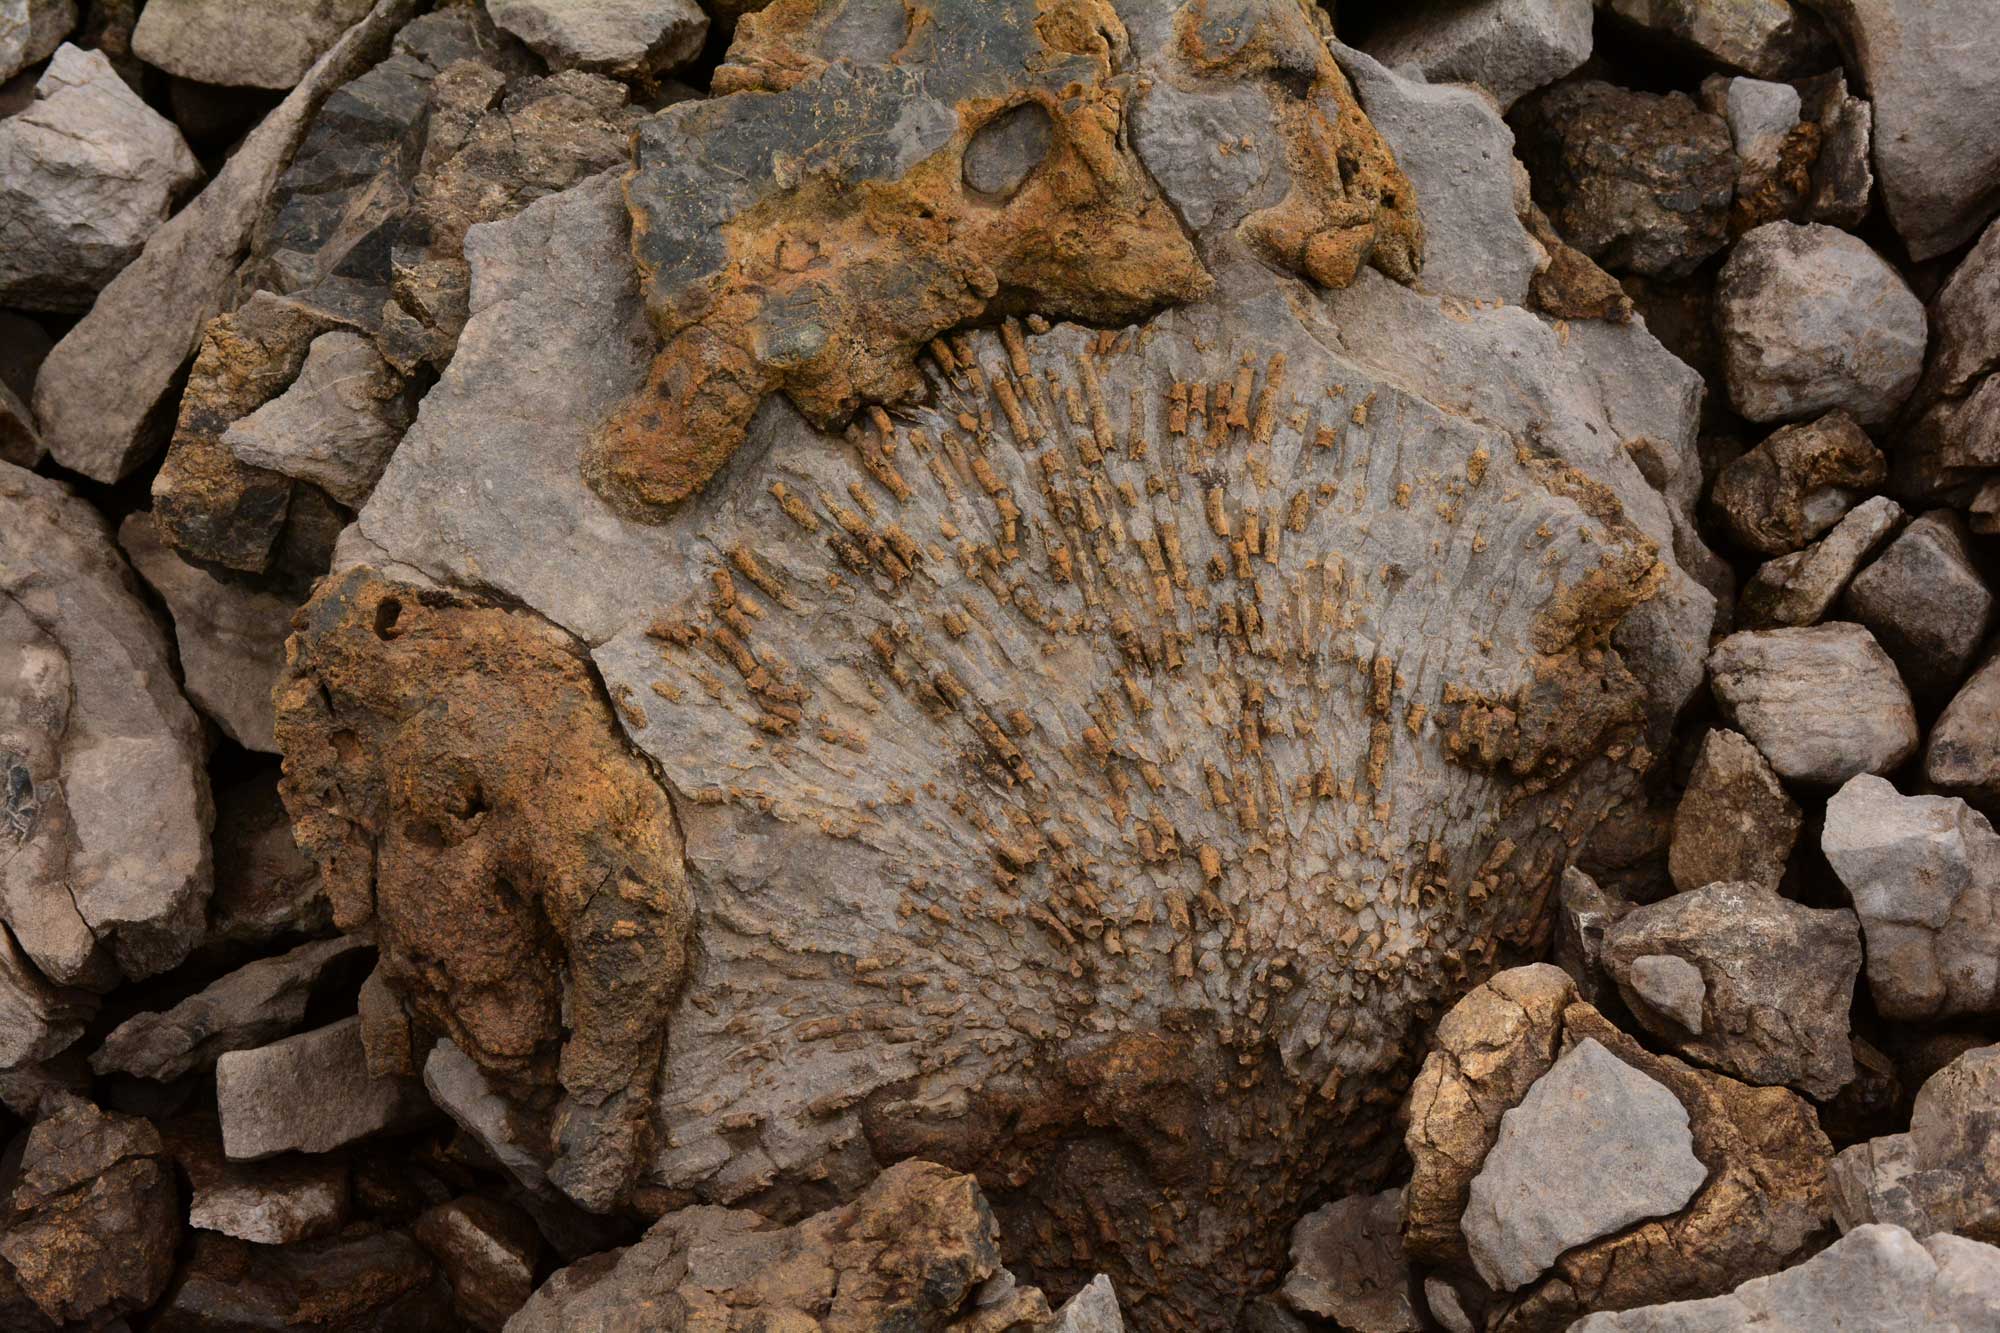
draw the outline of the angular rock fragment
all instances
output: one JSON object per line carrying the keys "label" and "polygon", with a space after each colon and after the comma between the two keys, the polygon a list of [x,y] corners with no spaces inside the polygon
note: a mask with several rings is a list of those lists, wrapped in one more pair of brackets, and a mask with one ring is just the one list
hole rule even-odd
{"label": "angular rock fragment", "polygon": [[1707,993],[1706,984],[1699,969],[1675,954],[1646,954],[1630,960],[1621,973],[1632,999],[1628,1001],[1666,1019],[1682,1033],[1701,1035],[1704,1027],[1704,1010]]}
{"label": "angular rock fragment", "polygon": [[[1765,886],[1721,882],[1633,909],[1606,933],[1605,963],[1642,1025],[1680,1055],[1754,1084],[1793,1086],[1820,1100],[1828,1099],[1855,1075],[1848,1030],[1854,985],[1861,966],[1861,939],[1854,912],[1812,909],[1784,899]],[[1693,1012],[1667,1012],[1647,994],[1644,973],[1666,957],[1694,968]]]}
{"label": "angular rock fragment", "polygon": [[149,976],[180,963],[198,938],[212,881],[208,836],[213,819],[200,723],[176,688],[168,645],[97,513],[59,484],[0,463],[0,841],[0,912],[22,949],[51,982],[105,988],[118,976]]}
{"label": "angular rock fragment", "polygon": [[147,63],[181,77],[205,84],[284,90],[299,84],[313,65],[352,27],[370,13],[370,0],[263,0],[247,5],[234,0],[149,0],[132,35],[132,52]]}
{"label": "angular rock fragment", "polygon": [[0,1069],[11,1069],[45,1059],[68,1048],[82,1033],[96,1006],[96,997],[86,992],[51,985],[22,951],[10,930],[0,923]]}
{"label": "angular rock fragment", "polygon": [[1282,1300],[1295,1311],[1335,1321],[1340,1327],[1362,1333],[1415,1333],[1419,1327],[1411,1301],[1411,1277],[1400,1241],[1400,1191],[1390,1190],[1370,1195],[1355,1195],[1324,1206],[1300,1220],[1291,1233],[1291,1267],[1281,1291]]}
{"label": "angular rock fragment", "polygon": [[1783,426],[1722,470],[1713,489],[1713,503],[1739,541],[1767,556],[1794,552],[1839,522],[1860,496],[1856,493],[1880,484],[1888,472],[1882,455],[1850,415],[1838,409],[1812,422]]}
{"label": "angular rock fragment", "polygon": [[359,507],[372,489],[413,414],[402,377],[385,362],[368,340],[348,330],[333,330],[314,339],[290,387],[229,427],[220,441],[242,463],[316,485],[343,505]]}
{"label": "angular rock fragment", "polygon": [[1714,692],[1724,713],[1786,779],[1823,786],[1835,786],[1858,774],[1889,772],[1914,754],[1920,738],[1913,705],[1892,661],[1864,628],[1844,621],[1805,628],[1739,632],[1720,642],[1708,660]]}
{"label": "angular rock fragment", "polygon": [[[1529,1089],[1520,1104],[1503,1114],[1495,1142],[1470,1185],[1463,1226],[1472,1258],[1482,1278],[1498,1290],[1513,1291],[1539,1277],[1561,1253],[1639,1221],[1678,1212],[1703,1184],[1709,1172],[1693,1153],[1687,1111],[1668,1089],[1618,1058],[1587,1037],[1562,1055]],[[1591,1177],[1562,1166],[1582,1159],[1599,1168]]]}
{"label": "angular rock fragment", "polygon": [[1125,1325],[1113,1285],[1107,1276],[1100,1274],[1054,1312],[1054,1322],[1048,1333],[1124,1333]]}
{"label": "angular rock fragment", "polygon": [[181,196],[201,179],[201,168],[178,130],[127,86],[102,54],[64,44],[34,86],[34,102],[14,115],[0,117],[0,304],[42,311],[87,311],[98,292],[136,256]]}
{"label": "angular rock fragment", "polygon": [[80,1098],[72,1098],[29,1130],[7,1202],[6,1225],[0,1232],[0,1254],[17,1285],[44,1317],[58,1324],[95,1327],[152,1305],[167,1286],[181,1229],[176,1186],[158,1132],[145,1120],[104,1112]]}
{"label": "angular rock fragment", "polygon": [[1778,1333],[1798,1333],[1837,1328],[1869,1329],[1887,1333],[1976,1333],[2000,1323],[2000,1249],[1952,1235],[1934,1235],[1921,1242],[1899,1227],[1871,1225],[1859,1228],[1795,1269],[1744,1283],[1729,1295],[1592,1315],[1573,1326],[1571,1333],[1694,1333],[1753,1328]]}
{"label": "angular rock fragment", "polygon": [[417,1243],[401,1231],[382,1232],[279,1247],[247,1245],[226,1237],[199,1234],[194,1252],[148,1325],[149,1333],[212,1333],[218,1329],[292,1329],[308,1327],[333,1333],[403,1333],[453,1327],[452,1293],[437,1265]]}
{"label": "angular rock fragment", "polygon": [[1946,707],[1931,731],[1924,757],[1923,769],[1926,783],[1941,792],[1962,797],[1990,815],[2000,814],[2000,725],[2000,657],[1992,658],[1974,672]]}
{"label": "angular rock fragment", "polygon": [[1986,1046],[1963,1054],[1925,1082],[1915,1098],[1908,1131],[1849,1147],[1836,1157],[1828,1174],[1834,1215],[1843,1232],[1871,1223],[1894,1224],[1921,1236],[1948,1231],[1991,1244],[2000,1234],[2000,1046]]}
{"label": "angular rock fragment", "polygon": [[277,957],[256,960],[232,972],[167,1011],[138,1014],[112,1031],[91,1058],[92,1069],[101,1074],[116,1072],[165,1082],[214,1064],[224,1053],[263,1046],[297,1031],[316,988],[334,971],[359,962],[370,946],[366,939],[351,936],[305,944]]}
{"label": "angular rock fragment", "polygon": [[359,1019],[351,1018],[262,1047],[222,1053],[216,1064],[217,1094],[225,1152],[232,1161],[254,1161],[288,1152],[323,1153],[374,1134],[398,1132],[422,1125],[433,1113],[431,1104],[414,1079],[374,1079],[368,1073],[359,1037]]}
{"label": "angular rock fragment", "polygon": [[1524,95],[1565,76],[1590,57],[1593,13],[1590,0],[1476,0],[1472,3],[1410,5],[1389,13],[1371,33],[1365,49],[1388,67],[1415,66],[1432,82],[1477,83],[1487,88],[1505,109]]}
{"label": "angular rock fragment", "polygon": [[1610,988],[1602,972],[1603,946],[1608,931],[1632,905],[1601,888],[1589,875],[1573,865],[1564,869],[1561,883],[1553,961],[1570,976],[1583,1000],[1596,1006]]}
{"label": "angular rock fragment", "polygon": [[1875,179],[1872,164],[1873,111],[1871,102],[1849,93],[1844,71],[1835,70],[1801,82],[1804,118],[1818,128],[1819,148],[1811,169],[1812,189],[1809,210],[1810,220],[1850,229],[1860,226],[1871,210]]}
{"label": "angular rock fragment", "polygon": [[1993,622],[1995,599],[1974,563],[1964,520],[1951,510],[1935,510],[1911,522],[1881,554],[1851,581],[1843,605],[1851,618],[1868,627],[1896,665],[1915,696],[1928,699],[1946,698],[1959,685]]}
{"label": "angular rock fragment", "polygon": [[1882,1016],[1898,1020],[1924,1020],[2000,1010],[2000,941],[1995,940],[1995,922],[2000,920],[2000,839],[1986,818],[1956,798],[1900,795],[1885,779],[1864,775],[1847,782],[1829,801],[1822,841],[1825,856],[1851,896],[1866,942],[1866,973],[1871,993]]}
{"label": "angular rock fragment", "polygon": [[1923,306],[1900,275],[1866,243],[1845,232],[1824,225],[1774,222],[1753,229],[1740,240],[1719,274],[1716,311],[1731,401],[1739,413],[1755,422],[1789,421],[1841,408],[1866,425],[1886,422],[1910,395],[1923,369],[1928,327]]}
{"label": "angular rock fragment", "polygon": [[1707,733],[1676,814],[1668,867],[1676,889],[1684,893],[1722,881],[1747,882],[1776,891],[1801,827],[1801,813],[1762,754],[1739,733],[1720,728]]}
{"label": "angular rock fragment", "polygon": [[1945,253],[1974,236],[2000,206],[2000,140],[1990,130],[2000,115],[2000,31],[1982,0],[1814,0],[1818,8],[1837,31],[1872,101],[1876,129],[1874,155],[1888,215],[1916,261]]}
{"label": "angular rock fragment", "polygon": [[[0,462],[32,469],[47,453],[31,410],[22,396],[4,381],[0,379]],[[12,333],[1,328],[0,333]]]}
{"label": "angular rock fragment", "polygon": [[1722,4],[1687,3],[1683,0],[1596,0],[1599,9],[1647,33],[1733,71],[1761,79],[1789,79],[1820,70],[1837,58],[1832,37],[1809,6],[1790,0],[1736,0]]}
{"label": "angular rock fragment", "polygon": [[489,1079],[485,1071],[448,1038],[441,1038],[433,1045],[423,1064],[423,1084],[432,1101],[529,1191],[540,1192],[547,1188],[546,1154],[535,1128]]}
{"label": "angular rock fragment", "polygon": [[1533,184],[1534,198],[1569,244],[1609,269],[1662,277],[1684,277],[1726,244],[1728,213],[1734,189],[1734,155],[1727,125],[1682,94],[1659,95],[1625,90],[1597,80],[1568,81],[1521,103],[1512,119]]}
{"label": "angular rock fragment", "polygon": [[567,0],[489,0],[488,9],[495,24],[523,41],[557,69],[579,69],[621,77],[654,77],[675,69],[700,53],[709,28],[709,19],[693,0],[604,0],[583,6]]}
{"label": "angular rock fragment", "polygon": [[428,1210],[416,1221],[412,1234],[439,1263],[452,1287],[456,1312],[473,1328],[486,1333],[497,1333],[534,1293],[535,1263],[540,1241],[532,1220],[518,1209],[483,1197],[468,1195]]}
{"label": "angular rock fragment", "polygon": [[0,0],[0,83],[5,83],[23,70],[50,56],[75,28],[78,16],[75,0]]}
{"label": "angular rock fragment", "polygon": [[135,510],[119,527],[119,545],[138,573],[168,606],[174,625],[180,661],[190,701],[245,749],[275,754],[271,693],[283,666],[284,641],[296,600],[244,584],[227,581],[188,563],[162,541],[152,513]]}
{"label": "angular rock fragment", "polygon": [[1702,87],[1703,103],[1729,125],[1737,160],[1737,177],[1731,217],[1732,229],[1741,232],[1775,220],[1797,220],[1813,191],[1812,170],[1820,147],[1818,126],[1802,122],[1803,103],[1799,90],[1788,84],[1750,78],[1713,76]]}
{"label": "angular rock fragment", "polygon": [[350,1194],[348,1163],[336,1157],[282,1157],[260,1162],[231,1162],[225,1157],[214,1119],[191,1118],[165,1126],[167,1146],[187,1177],[191,1190],[188,1226],[262,1245],[291,1245],[334,1233],[348,1221]]}
{"label": "angular rock fragment", "polygon": [[1801,627],[1819,623],[1832,609],[1856,573],[1898,530],[1906,516],[1902,508],[1886,496],[1874,496],[1849,511],[1825,537],[1799,550],[1768,561],[1743,588],[1739,607],[1739,624],[1746,628]]}

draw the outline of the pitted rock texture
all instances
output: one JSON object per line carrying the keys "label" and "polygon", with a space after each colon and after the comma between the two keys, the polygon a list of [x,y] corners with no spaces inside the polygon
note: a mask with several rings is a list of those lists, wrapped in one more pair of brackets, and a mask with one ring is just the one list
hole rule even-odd
{"label": "pitted rock texture", "polygon": [[[633,248],[661,349],[642,391],[606,423],[584,465],[593,487],[625,515],[653,521],[706,484],[742,445],[761,401],[777,390],[820,426],[838,426],[866,403],[907,402],[923,389],[915,355],[932,337],[979,317],[1021,308],[1108,324],[1204,294],[1213,279],[1132,148],[1127,127],[1135,58],[1161,76],[1224,85],[1269,86],[1270,114],[1285,135],[1290,192],[1242,224],[1256,250],[1326,286],[1346,286],[1364,264],[1413,278],[1422,246],[1413,195],[1323,42],[1318,11],[1295,0],[1184,4],[1161,50],[1139,49],[1110,0],[939,2],[923,9],[782,0],[743,21],[715,87],[735,95],[673,107],[641,128],[625,190],[634,219]],[[825,137],[828,116],[842,118],[842,137]],[[875,58],[833,60],[860,49]]]}
{"label": "pitted rock texture", "polygon": [[397,585],[359,571],[326,582],[302,613],[279,694],[278,737],[288,761],[282,789],[304,848],[317,859],[339,926],[350,931],[375,921],[384,978],[429,1031],[446,1036],[546,1117],[553,1178],[581,1202],[601,1209],[617,1202],[641,1164],[669,1003],[682,982],[691,908],[673,811],[656,777],[627,748],[585,658],[566,635],[536,618],[454,593]]}

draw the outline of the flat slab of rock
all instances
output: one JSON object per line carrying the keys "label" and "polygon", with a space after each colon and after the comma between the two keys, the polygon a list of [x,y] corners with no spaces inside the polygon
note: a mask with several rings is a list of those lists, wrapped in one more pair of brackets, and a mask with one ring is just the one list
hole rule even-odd
{"label": "flat slab of rock", "polygon": [[1779,221],[1754,228],[1739,241],[1718,275],[1716,314],[1731,402],[1745,418],[1759,423],[1794,420],[1839,408],[1866,424],[1886,423],[1913,390],[1923,369],[1928,329],[1924,307],[1899,274],[1862,240],[1830,226]]}
{"label": "flat slab of rock", "polygon": [[1796,1268],[1748,1281],[1728,1295],[1591,1315],[1572,1326],[1570,1333],[1712,1333],[1753,1328],[1762,1333],[1816,1333],[1831,1329],[1869,1330],[1873,1333],[1980,1333],[2000,1325],[2000,1249],[1953,1235],[1935,1235],[1921,1242],[1898,1226],[1869,1225],[1859,1228]]}
{"label": "flat slab of rock", "polygon": [[[1633,909],[1606,932],[1605,963],[1643,1027],[1681,1055],[1754,1084],[1793,1086],[1822,1101],[1831,1097],[1854,1077],[1849,1014],[1862,956],[1860,931],[1852,911],[1811,909],[1753,884],[1718,883]],[[1680,1004],[1676,992],[1662,990],[1663,974],[1676,962],[1691,975],[1691,1008]]]}
{"label": "flat slab of rock", "polygon": [[1763,755],[1740,733],[1718,728],[1707,733],[1675,816],[1667,866],[1675,887],[1683,893],[1722,881],[1747,882],[1776,890],[1802,826],[1800,811]]}
{"label": "flat slab of rock", "polygon": [[1863,775],[1847,783],[1828,802],[1821,849],[1853,900],[1866,941],[1866,976],[1878,1010],[1890,1019],[1917,1020],[2000,1011],[2000,839],[1986,817],[1957,797],[1904,796],[1882,778]]}
{"label": "flat slab of rock", "polygon": [[1835,1218],[1844,1232],[1869,1223],[1892,1223],[1920,1235],[1951,1232],[1990,1242],[2000,1237],[2000,1046],[1988,1046],[1964,1053],[1926,1081],[1914,1100],[1909,1131],[1855,1145],[1838,1154],[1828,1174]]}
{"label": "flat slab of rock", "polygon": [[1445,6],[1411,6],[1391,11],[1370,35],[1366,48],[1369,54],[1389,67],[1416,66],[1430,82],[1478,83],[1489,90],[1505,109],[1525,94],[1563,77],[1590,57],[1594,11],[1589,0],[1478,0],[1474,3]]}
{"label": "flat slab of rock", "polygon": [[313,64],[370,11],[371,0],[257,0],[249,5],[237,0],[151,0],[142,11],[132,37],[132,52],[147,63],[185,79],[215,85],[283,90],[297,86]]}
{"label": "flat slab of rock", "polygon": [[1323,1206],[1300,1220],[1291,1235],[1292,1268],[1285,1278],[1280,1297],[1294,1311],[1335,1321],[1340,1327],[1362,1333],[1415,1333],[1419,1326],[1411,1300],[1411,1274],[1400,1240],[1400,1189],[1369,1195],[1355,1195]]}
{"label": "flat slab of rock", "polygon": [[487,7],[495,25],[521,39],[557,69],[578,69],[624,77],[662,75],[700,54],[709,28],[708,16],[691,0],[597,0],[583,5],[570,0],[489,0]]}
{"label": "flat slab of rock", "polygon": [[213,1232],[261,1245],[291,1245],[334,1233],[349,1217],[350,1184],[348,1163],[335,1156],[290,1156],[255,1162],[230,1162],[223,1153],[217,1123],[210,1117],[188,1117],[162,1126],[168,1148],[186,1174],[191,1190],[187,1225],[197,1230]]}
{"label": "flat slab of rock", "polygon": [[1786,779],[1826,786],[1838,785],[1857,774],[1888,772],[1916,753],[1919,735],[1913,704],[1894,664],[1865,628],[1845,621],[1805,628],[1739,632],[1723,640],[1710,656],[1709,667],[1714,693],[1723,711]]}
{"label": "flat slab of rock", "polygon": [[217,1094],[225,1154],[234,1161],[258,1160],[288,1152],[320,1153],[376,1134],[417,1128],[436,1113],[419,1083],[412,1079],[375,1079],[368,1072],[360,1038],[358,1017],[349,1019],[263,1047],[223,1053],[216,1065]]}
{"label": "flat slab of rock", "polygon": [[1682,1208],[1708,1178],[1707,1168],[1693,1154],[1688,1112],[1666,1087],[1617,1058],[1595,1040],[1586,1038],[1561,1057],[1530,1089],[1519,1105],[1502,1115],[1498,1138],[1471,1186],[1463,1227],[1475,1267],[1491,1287],[1512,1292],[1539,1277],[1563,1252],[1647,1218],[1669,1215]]}

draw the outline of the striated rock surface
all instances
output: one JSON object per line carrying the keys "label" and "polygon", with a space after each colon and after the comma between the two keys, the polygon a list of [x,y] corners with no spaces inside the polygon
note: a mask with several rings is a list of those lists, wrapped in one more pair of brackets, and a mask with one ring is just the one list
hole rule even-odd
{"label": "striated rock surface", "polygon": [[1749,738],[1783,778],[1823,786],[1835,786],[1858,774],[1889,772],[1914,754],[1920,738],[1913,706],[1894,664],[1865,628],[1851,623],[1837,622],[1806,628],[1739,632],[1718,643],[1709,661],[1714,693],[1725,715]]}
{"label": "striated rock surface", "polygon": [[1926,1081],[1915,1097],[1908,1132],[1885,1136],[1846,1149],[1835,1158],[1828,1176],[1835,1216],[1843,1232],[1872,1223],[1894,1224],[1922,1236],[1948,1231],[1991,1244],[2000,1234],[2000,1047],[1986,1046],[1964,1053]]}

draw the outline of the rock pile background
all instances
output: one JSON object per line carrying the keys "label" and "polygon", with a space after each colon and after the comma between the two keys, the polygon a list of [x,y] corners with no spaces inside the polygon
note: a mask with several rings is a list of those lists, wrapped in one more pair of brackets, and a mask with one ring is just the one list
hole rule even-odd
{"label": "rock pile background", "polygon": [[2000,1328],[2000,315],[2000,26],[1978,1],[1308,0],[0,0],[0,1329],[216,1330],[1470,1330]]}

